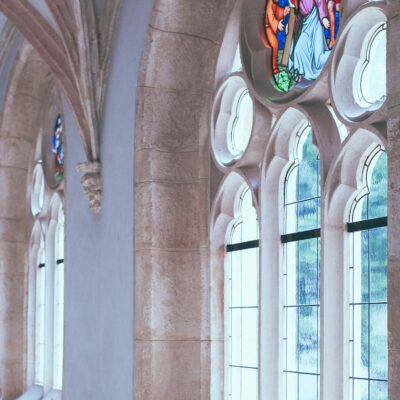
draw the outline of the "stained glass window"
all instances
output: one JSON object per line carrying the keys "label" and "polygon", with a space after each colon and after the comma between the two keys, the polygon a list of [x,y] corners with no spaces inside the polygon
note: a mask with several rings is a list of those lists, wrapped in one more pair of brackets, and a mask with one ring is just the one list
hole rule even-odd
{"label": "stained glass window", "polygon": [[232,231],[228,256],[226,292],[226,298],[229,305],[226,317],[227,337],[226,343],[227,363],[226,367],[228,398],[234,400],[258,400],[258,327],[259,311],[258,288],[258,247],[256,243],[258,239],[258,228],[257,215],[252,203],[251,191],[247,188],[240,194],[239,203],[239,213]]}
{"label": "stained glass window", "polygon": [[285,234],[281,238],[284,245],[285,260],[284,269],[284,336],[283,340],[284,360],[284,379],[285,399],[290,400],[318,400],[320,383],[320,246],[320,163],[318,150],[313,143],[313,135],[311,127],[307,126],[299,132],[297,136],[293,162],[286,176],[285,185]]}
{"label": "stained glass window", "polygon": [[64,148],[63,129],[62,117],[59,113],[56,118],[52,139],[52,152],[54,155],[54,176],[56,183],[60,183],[62,181],[64,174]]}
{"label": "stained glass window", "polygon": [[271,51],[271,67],[273,78],[273,82],[277,90],[286,92],[297,85],[304,86],[318,78],[335,44],[340,25],[341,13],[341,0],[318,1],[314,0],[267,0],[264,15],[264,29],[262,41]]}
{"label": "stained glass window", "polygon": [[351,223],[347,224],[351,234],[350,287],[350,388],[352,400],[386,400],[388,396],[387,376],[388,370],[387,319],[387,178],[387,155],[379,145],[368,158],[364,166],[363,173],[364,187],[354,202],[351,211]]}

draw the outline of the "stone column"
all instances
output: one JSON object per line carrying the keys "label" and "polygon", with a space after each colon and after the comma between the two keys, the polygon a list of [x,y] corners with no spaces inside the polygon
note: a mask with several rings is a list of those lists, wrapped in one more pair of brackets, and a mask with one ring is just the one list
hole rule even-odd
{"label": "stone column", "polygon": [[148,38],[148,43],[142,62],[142,73],[137,114],[135,161],[135,275],[135,400],[208,400],[210,382],[210,333],[208,217],[209,209],[209,115],[219,43],[228,15],[226,1],[182,1],[160,0],[155,2]]}
{"label": "stone column", "polygon": [[388,113],[388,149],[388,171],[389,177],[388,186],[388,324],[389,346],[389,400],[398,400],[400,392],[400,181],[399,177],[400,165],[400,72],[399,64],[400,60],[400,3],[396,0],[388,0],[388,37],[387,60],[387,83],[388,97],[387,101]]}
{"label": "stone column", "polygon": [[19,159],[18,152],[28,154],[24,149],[28,143],[24,140],[17,138],[0,138],[0,185],[1,189],[0,198],[0,378],[2,394],[4,399],[14,399],[23,392],[25,384],[25,330],[26,324],[25,301],[27,253],[28,247],[25,230],[26,224],[26,193],[27,171],[18,164]]}

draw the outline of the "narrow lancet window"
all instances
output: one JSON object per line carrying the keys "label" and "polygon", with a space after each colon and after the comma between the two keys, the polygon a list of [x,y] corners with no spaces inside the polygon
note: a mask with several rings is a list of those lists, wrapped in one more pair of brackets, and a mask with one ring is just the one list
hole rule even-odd
{"label": "narrow lancet window", "polygon": [[320,281],[320,163],[318,150],[313,143],[313,134],[310,125],[303,128],[296,137],[293,161],[285,178],[285,233],[281,238],[284,248],[285,259],[283,275],[284,285],[284,309],[283,356],[284,391],[286,400],[318,400],[320,383],[320,297],[319,293]]}
{"label": "narrow lancet window", "polygon": [[226,398],[234,400],[258,400],[258,370],[259,366],[258,355],[259,299],[258,292],[259,272],[258,249],[258,227],[257,214],[252,202],[251,190],[247,188],[239,195],[236,219],[230,236],[226,269],[225,296],[227,304],[225,321],[226,329],[226,367],[225,371],[227,384]]}
{"label": "narrow lancet window", "polygon": [[350,291],[350,355],[350,400],[383,400],[388,398],[388,384],[387,307],[387,156],[381,146],[377,146],[366,161],[363,170],[363,182],[364,186],[352,204],[348,230],[351,234],[351,256],[349,272]]}

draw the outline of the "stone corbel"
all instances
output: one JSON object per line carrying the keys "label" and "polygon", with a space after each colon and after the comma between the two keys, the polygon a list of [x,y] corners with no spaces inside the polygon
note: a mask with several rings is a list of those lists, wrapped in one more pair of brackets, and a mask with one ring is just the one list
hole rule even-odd
{"label": "stone corbel", "polygon": [[48,21],[29,0],[0,0],[0,11],[8,18],[30,43],[49,66],[63,91],[66,99],[76,120],[79,133],[86,156],[86,162],[77,165],[77,169],[82,175],[82,184],[84,192],[90,204],[90,209],[94,212],[100,212],[102,192],[100,153],[100,123],[103,107],[114,30],[116,23],[121,0],[110,1],[105,4],[102,17],[97,17],[95,11],[94,0],[44,0],[55,21],[54,28]]}
{"label": "stone corbel", "polygon": [[89,202],[89,206],[91,211],[95,213],[99,213],[101,209],[102,190],[101,175],[101,162],[85,162],[77,164],[76,169],[82,176],[81,179],[81,183],[86,197]]}

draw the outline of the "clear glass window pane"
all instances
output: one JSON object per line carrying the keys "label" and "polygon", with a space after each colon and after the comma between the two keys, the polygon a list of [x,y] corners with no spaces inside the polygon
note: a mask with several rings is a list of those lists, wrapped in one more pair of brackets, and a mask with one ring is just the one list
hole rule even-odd
{"label": "clear glass window pane", "polygon": [[35,294],[36,298],[35,317],[35,383],[39,385],[44,385],[44,373],[45,339],[45,285],[46,283],[45,264],[44,237],[41,238],[40,248],[38,252],[36,275],[36,290]]}
{"label": "clear glass window pane", "polygon": [[284,305],[285,330],[284,335],[284,374],[286,382],[286,400],[319,399],[320,327],[319,303],[320,269],[320,242],[315,230],[320,227],[320,171],[318,150],[313,143],[312,127],[308,126],[297,135],[294,156],[294,161],[286,177],[285,184],[285,232],[289,234],[295,234],[299,232],[314,231],[315,238],[309,239],[295,239],[285,245],[284,288],[285,286]]}
{"label": "clear glass window pane", "polygon": [[[258,400],[258,359],[259,299],[259,261],[258,248],[251,248],[229,252],[228,281],[225,287],[228,294],[227,298],[229,303],[229,317],[226,324],[228,328],[226,350],[228,355],[226,369],[228,387],[226,391],[227,398],[242,400]],[[247,188],[240,194],[237,221],[231,236],[231,242],[236,244],[258,239],[258,228],[257,215],[252,203],[251,193]]]}
{"label": "clear glass window pane", "polygon": [[[387,227],[365,229],[352,234],[352,247],[349,273],[350,273],[350,372],[351,389],[350,394],[352,400],[364,400],[387,399],[388,346],[387,323]],[[378,146],[366,160],[363,172],[364,186],[352,207],[352,221],[367,220],[372,221],[376,218],[386,217],[387,207],[387,160],[386,153]]]}
{"label": "clear glass window pane", "polygon": [[61,207],[59,214],[58,223],[56,231],[55,244],[55,252],[56,258],[55,262],[54,283],[54,326],[53,375],[53,388],[61,390],[62,388],[63,356],[64,334],[64,215]]}

